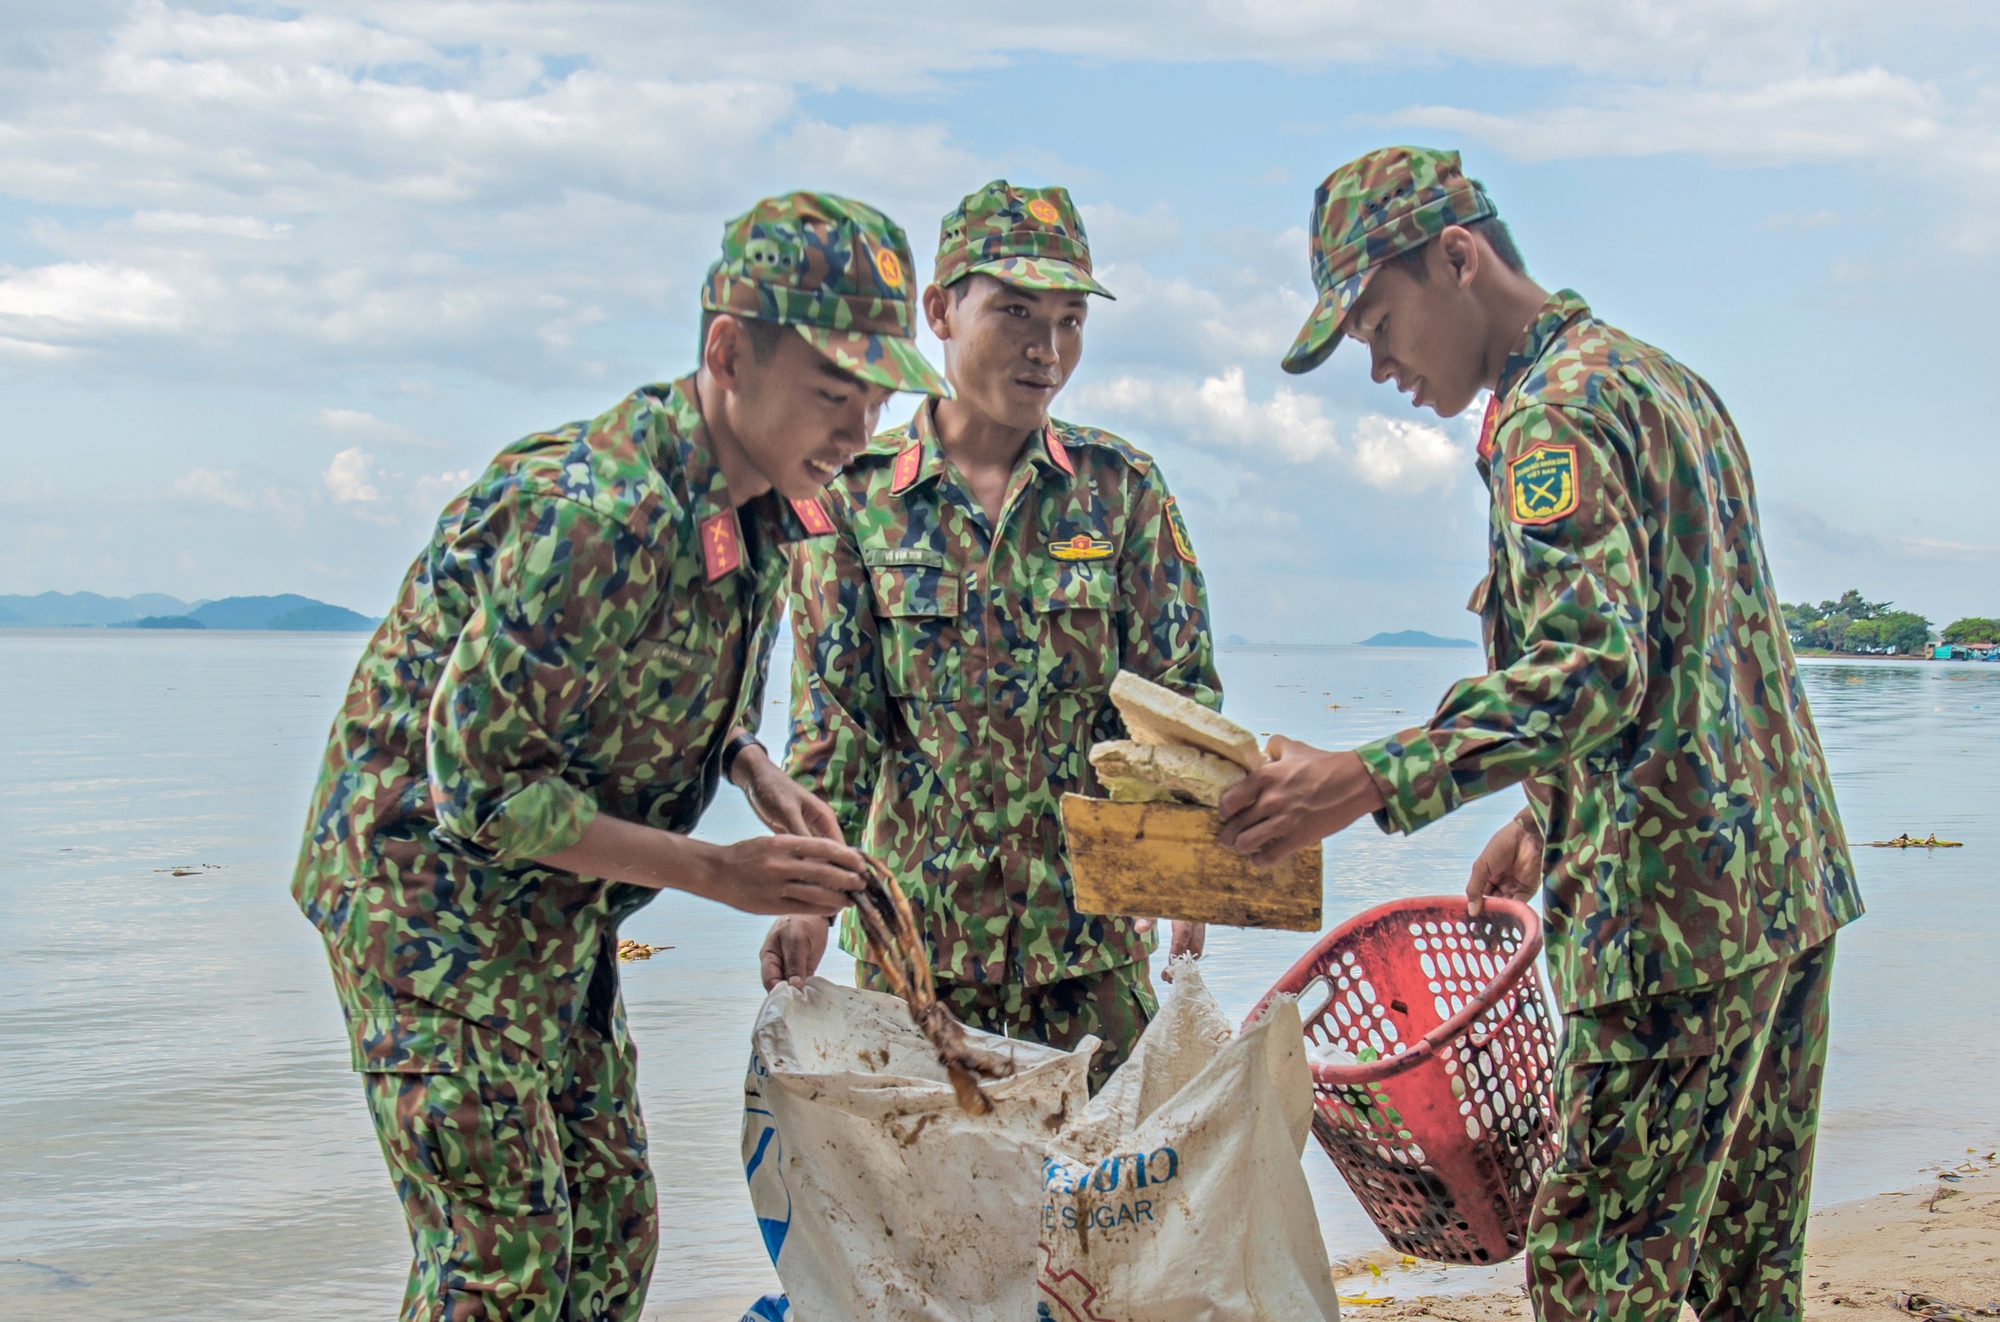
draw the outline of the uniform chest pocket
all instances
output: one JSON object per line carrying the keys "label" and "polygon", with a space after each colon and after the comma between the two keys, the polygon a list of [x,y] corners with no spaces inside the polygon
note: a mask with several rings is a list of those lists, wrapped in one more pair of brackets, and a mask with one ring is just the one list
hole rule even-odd
{"label": "uniform chest pocket", "polygon": [[1045,687],[1063,690],[1107,689],[1116,671],[1119,657],[1113,624],[1115,596],[1114,572],[1109,564],[1084,562],[1054,566],[1035,584],[1029,600],[1035,613],[1040,649],[1038,679]]}
{"label": "uniform chest pocket", "polygon": [[962,581],[943,553],[920,548],[863,548],[863,558],[869,577],[884,679],[892,696],[939,702],[957,701],[961,690],[961,668],[959,616],[962,602]]}
{"label": "uniform chest pocket", "polygon": [[691,601],[678,597],[660,609],[628,651],[628,666],[616,693],[622,709],[666,703],[678,708],[703,699],[716,670],[715,636],[703,628]]}

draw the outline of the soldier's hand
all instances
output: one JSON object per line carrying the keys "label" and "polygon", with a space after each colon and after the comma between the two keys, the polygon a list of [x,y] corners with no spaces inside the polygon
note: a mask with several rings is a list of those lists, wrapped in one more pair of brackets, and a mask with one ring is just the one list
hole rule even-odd
{"label": "soldier's hand", "polygon": [[1218,803],[1222,821],[1220,840],[1261,867],[1271,867],[1297,851],[1338,832],[1362,816],[1382,808],[1383,799],[1365,765],[1354,752],[1330,753],[1281,736],[1272,739],[1266,753],[1272,760],[1226,792]]}
{"label": "soldier's hand", "polygon": [[743,911],[757,914],[830,916],[853,902],[853,894],[864,887],[864,863],[857,851],[831,841],[796,835],[774,835],[711,848],[700,875],[688,889]]}
{"label": "soldier's hand", "polygon": [[739,753],[732,769],[732,779],[741,787],[753,812],[773,833],[815,837],[837,841],[844,839],[835,814],[826,802],[805,789],[778,767],[761,746],[751,744]]}
{"label": "soldier's hand", "polygon": [[763,987],[768,992],[782,981],[802,988],[805,981],[815,973],[828,945],[830,926],[825,920],[815,917],[781,917],[774,922],[760,950],[760,968]]}
{"label": "soldier's hand", "polygon": [[1199,959],[1204,952],[1206,927],[1205,923],[1174,920],[1169,923],[1170,936],[1168,956],[1168,963],[1162,970],[1162,979],[1167,982],[1172,983],[1172,960],[1183,957]]}
{"label": "soldier's hand", "polygon": [[1500,829],[1488,842],[1474,862],[1466,890],[1469,914],[1476,917],[1482,912],[1484,897],[1491,895],[1517,900],[1526,900],[1538,890],[1542,883],[1543,842],[1540,836],[1516,818]]}

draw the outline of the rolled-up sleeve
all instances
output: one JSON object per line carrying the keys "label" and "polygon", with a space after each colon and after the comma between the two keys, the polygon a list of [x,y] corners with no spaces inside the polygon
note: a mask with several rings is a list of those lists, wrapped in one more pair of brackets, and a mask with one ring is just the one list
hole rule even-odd
{"label": "rolled-up sleeve", "polygon": [[588,753],[589,707],[615,677],[655,607],[659,581],[653,552],[629,530],[575,500],[523,493],[497,505],[452,544],[440,577],[474,598],[433,696],[428,723],[428,772],[440,848],[485,862],[516,861],[554,854],[576,843],[599,811],[575,767]]}

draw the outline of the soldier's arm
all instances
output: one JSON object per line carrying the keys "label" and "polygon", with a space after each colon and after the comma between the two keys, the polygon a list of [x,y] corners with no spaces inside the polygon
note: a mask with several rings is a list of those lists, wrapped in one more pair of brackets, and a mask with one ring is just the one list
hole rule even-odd
{"label": "soldier's arm", "polygon": [[[1648,671],[1645,634],[1648,565],[1646,533],[1632,489],[1631,444],[1606,418],[1581,410],[1536,404],[1509,416],[1496,435],[1494,520],[1504,551],[1502,591],[1511,609],[1519,658],[1505,669],[1454,685],[1428,724],[1357,749],[1385,803],[1378,817],[1388,829],[1411,832],[1461,805],[1603,745],[1627,727],[1641,711]],[[1574,449],[1574,508],[1547,521],[1519,517],[1513,506],[1507,466],[1539,446]]]}
{"label": "soldier's arm", "polygon": [[656,604],[662,567],[656,552],[627,529],[573,500],[522,493],[463,530],[448,555],[467,570],[460,581],[476,596],[437,685],[429,713],[428,770],[440,846],[483,862],[515,862],[561,851],[577,842],[599,812],[593,798],[565,774],[584,751],[588,708],[610,680]]}
{"label": "soldier's arm", "polygon": [[450,555],[468,570],[462,580],[478,598],[440,678],[429,714],[428,769],[440,847],[485,863],[539,862],[586,876],[685,890],[756,913],[835,913],[860,884],[860,859],[832,842],[778,837],[721,847],[599,813],[595,799],[569,777],[570,766],[588,754],[589,707],[618,673],[657,602],[662,567],[658,553],[624,527],[567,498],[521,495],[464,531]]}
{"label": "soldier's arm", "polygon": [[1172,506],[1172,498],[1156,465],[1141,478],[1118,567],[1120,666],[1215,709],[1222,705],[1221,681],[1216,669],[1205,588],[1185,526]]}
{"label": "soldier's arm", "polygon": [[877,629],[870,580],[851,532],[843,521],[833,535],[797,543],[792,554],[791,602],[795,655],[792,675],[791,738],[786,758],[788,774],[831,806],[847,841],[860,841],[871,801],[889,717],[887,692],[880,669]]}

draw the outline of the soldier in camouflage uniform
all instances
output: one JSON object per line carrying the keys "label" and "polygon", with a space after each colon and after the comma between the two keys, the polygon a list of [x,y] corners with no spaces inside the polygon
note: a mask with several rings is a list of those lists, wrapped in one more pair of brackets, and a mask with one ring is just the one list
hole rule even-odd
{"label": "soldier in camouflage uniform", "polygon": [[829,195],[767,199],[729,225],[703,291],[703,355],[696,374],[638,390],[598,417],[519,440],[448,506],[359,664],[337,719],[311,808],[292,893],[324,937],[367,1103],[405,1210],[415,1248],[403,1319],[637,1319],[657,1246],[656,1204],[615,960],[618,923],[669,886],[759,913],[833,914],[859,885],[860,857],[836,842],[777,836],[721,847],[686,839],[723,777],[733,773],[767,821],[798,821],[823,808],[741,741],[753,727],[785,578],[784,545],[831,532],[817,494],[867,440],[890,393],[941,388],[911,340],[915,305],[903,232],[871,208]]}
{"label": "soldier in camouflage uniform", "polygon": [[[1090,792],[1089,747],[1125,735],[1108,687],[1122,666],[1216,707],[1220,702],[1201,575],[1176,504],[1152,458],[1106,432],[1049,419],[1050,403],[1077,366],[1089,295],[1109,296],[1094,278],[1083,226],[1063,188],[1021,189],[998,180],[966,198],[946,219],[925,314],[942,341],[955,398],[924,402],[908,426],[881,435],[829,492],[837,532],[796,554],[791,772],[831,803],[843,833],[895,869],[916,905],[944,1000],[971,1025],[1066,1048],[1094,1033],[1093,1087],[1123,1060],[1156,1007],[1148,966],[1147,921],[1080,913],[1075,907],[1057,805],[1063,792]],[[779,919],[765,948],[765,985],[811,973],[825,949],[826,927],[814,919]],[[1175,949],[1198,954],[1200,928],[1176,924]],[[851,915],[841,935],[848,952],[864,950]],[[863,963],[857,980],[879,987],[879,973]]]}
{"label": "soldier in camouflage uniform", "polygon": [[1471,799],[1521,782],[1529,804],[1481,853],[1467,890],[1475,913],[1485,895],[1544,895],[1549,971],[1568,1022],[1557,1077],[1563,1151],[1539,1191],[1528,1244],[1532,1296],[1540,1319],[1674,1319],[1686,1299],[1704,1319],[1797,1317],[1835,931],[1862,913],[1851,860],[1763,550],[1745,446],[1711,386],[1671,358],[1597,319],[1574,291],[1549,296],[1529,279],[1485,191],[1461,174],[1457,154],[1401,148],[1375,152],[1332,173],[1316,195],[1311,262],[1322,300],[1283,365],[1309,371],[1346,335],[1369,345],[1375,373],[1447,417],[1491,389],[1477,459],[1491,496],[1491,571],[1471,603],[1482,617],[1492,673],[1454,685],[1429,723],[1343,754],[1276,740],[1279,759],[1224,797],[1225,838],[1258,861],[1272,861],[1371,812],[1385,829],[1411,833]]}

